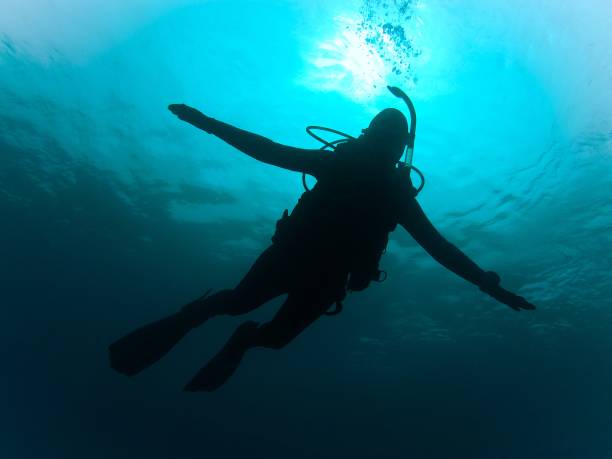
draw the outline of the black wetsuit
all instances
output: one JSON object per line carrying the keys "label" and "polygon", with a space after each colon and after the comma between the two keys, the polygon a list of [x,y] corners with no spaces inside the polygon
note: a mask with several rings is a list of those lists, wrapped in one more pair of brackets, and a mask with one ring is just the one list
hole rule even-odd
{"label": "black wetsuit", "polygon": [[[260,326],[255,345],[277,348],[285,345],[311,323],[327,311],[333,303],[344,298],[350,274],[361,262],[372,267],[372,261],[367,258],[380,255],[380,244],[386,245],[386,238],[398,223],[439,263],[475,285],[479,285],[484,271],[455,246],[442,237],[428,219],[415,198],[416,193],[407,175],[398,171],[377,169],[361,157],[357,158],[348,155],[313,149],[302,149],[278,144],[266,138],[208,117],[203,117],[201,121],[191,123],[216,136],[255,159],[293,171],[308,173],[319,180],[313,190],[304,194],[289,216],[279,221],[273,244],[262,253],[236,288],[218,292],[206,300],[219,305],[216,313],[234,315],[247,313],[273,298],[288,293],[286,301],[271,321]],[[361,280],[357,286],[364,287],[370,279]]]}
{"label": "black wetsuit", "polygon": [[239,315],[249,312],[279,295],[288,294],[285,302],[271,321],[262,324],[247,320],[238,327],[223,347],[194,377],[184,388],[189,391],[212,391],[223,385],[236,369],[247,350],[257,346],[281,349],[309,325],[345,297],[347,289],[363,291],[378,274],[378,263],[390,235],[399,223],[438,262],[501,302],[516,310],[536,308],[523,298],[500,287],[498,273],[481,269],[434,228],[415,199],[416,191],[411,185],[408,168],[396,168],[391,162],[395,148],[391,138],[389,148],[376,151],[377,143],[389,140],[384,136],[368,133],[337,148],[335,152],[294,148],[278,144],[266,138],[213,119],[184,104],[173,104],[169,108],[182,119],[218,137],[257,160],[316,177],[317,183],[312,191],[305,192],[290,214],[287,209],[279,221],[270,246],[266,248],[236,287],[204,296],[186,305],[177,312],[139,328],[108,346],[111,366],[123,374],[134,375],[158,361],[190,331],[217,315]]}

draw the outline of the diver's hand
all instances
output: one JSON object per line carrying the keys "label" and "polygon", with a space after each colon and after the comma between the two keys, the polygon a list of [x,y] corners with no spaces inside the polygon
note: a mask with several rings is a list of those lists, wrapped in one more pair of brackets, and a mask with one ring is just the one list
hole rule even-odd
{"label": "diver's hand", "polygon": [[517,311],[523,309],[528,310],[532,310],[536,309],[534,305],[530,303],[523,297],[506,290],[499,285],[501,279],[498,274],[492,271],[489,271],[484,274],[479,286],[480,290],[490,295],[491,297]]}
{"label": "diver's hand", "polygon": [[194,108],[184,104],[172,104],[168,106],[168,109],[180,119],[187,122],[208,132],[208,128],[209,124],[208,121],[212,119],[201,112]]}
{"label": "diver's hand", "polygon": [[517,295],[498,286],[498,287],[486,292],[493,298],[502,303],[517,311],[519,311],[523,309],[528,310],[535,310],[536,306],[528,302],[524,297]]}

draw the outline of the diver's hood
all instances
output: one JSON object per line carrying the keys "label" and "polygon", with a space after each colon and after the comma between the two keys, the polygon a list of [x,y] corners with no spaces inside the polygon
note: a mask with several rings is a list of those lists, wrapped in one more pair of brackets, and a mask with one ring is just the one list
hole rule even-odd
{"label": "diver's hood", "polygon": [[395,145],[402,145],[402,148],[408,144],[409,134],[408,122],[405,116],[400,110],[393,108],[386,108],[379,113],[373,118],[368,127],[363,133],[368,136],[371,135],[376,137],[379,141],[383,140]]}

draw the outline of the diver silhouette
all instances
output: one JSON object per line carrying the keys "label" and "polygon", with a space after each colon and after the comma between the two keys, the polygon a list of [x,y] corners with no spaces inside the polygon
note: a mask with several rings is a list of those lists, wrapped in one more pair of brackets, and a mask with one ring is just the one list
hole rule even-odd
{"label": "diver silhouette", "polygon": [[[280,349],[290,342],[306,328],[336,305],[338,313],[348,290],[361,291],[373,281],[380,280],[383,272],[378,269],[381,256],[387,245],[389,233],[399,224],[439,263],[495,299],[517,311],[536,308],[523,298],[501,287],[499,274],[481,268],[435,229],[416,200],[417,191],[410,180],[410,167],[400,167],[404,150],[414,144],[414,119],[410,130],[405,116],[398,109],[386,108],[376,115],[359,137],[336,144],[334,153],[320,149],[302,149],[278,144],[266,138],[214,119],[187,105],[173,104],[168,107],[178,118],[221,139],[242,152],[264,163],[313,176],[318,180],[313,189],[305,191],[290,214],[286,209],[278,221],[271,245],[263,251],[236,287],[206,294],[169,316],[140,328],[109,346],[111,366],[120,373],[134,375],[158,361],[190,331],[215,316],[244,314],[283,294],[287,294],[286,300],[271,321],[262,324],[247,320],[239,326],[218,354],[205,365],[183,389],[190,391],[212,391],[224,384],[235,371],[247,350],[256,347]],[[394,94],[406,96],[397,88],[390,88]],[[411,116],[415,113],[410,102]]]}

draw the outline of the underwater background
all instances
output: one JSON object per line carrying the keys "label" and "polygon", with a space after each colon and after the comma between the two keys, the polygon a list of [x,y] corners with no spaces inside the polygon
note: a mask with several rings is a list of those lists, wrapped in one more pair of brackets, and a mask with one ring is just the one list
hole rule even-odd
{"label": "underwater background", "polygon": [[[612,459],[612,4],[607,1],[531,0],[275,0],[206,1],[184,0],[0,0],[0,292],[1,296],[0,451],[1,458],[514,458]],[[132,379],[110,370],[106,346],[132,329],[168,314],[209,290],[234,286],[269,242],[282,209],[292,208],[302,191],[301,175],[256,162],[209,135],[177,120],[167,109],[169,103],[187,103],[216,118],[293,146],[319,147],[303,130],[307,124],[318,124],[357,134],[382,107],[405,108],[384,86],[398,85],[412,97],[419,117],[414,160],[428,180],[418,200],[438,230],[484,268],[499,272],[503,285],[538,305],[537,311],[514,312],[435,263],[401,228],[394,233],[382,263],[389,280],[348,296],[342,315],[320,319],[283,350],[252,349],[232,379],[216,393],[182,393],[183,384],[216,352],[243,318],[216,318],[193,333],[159,364]],[[248,316],[261,322],[271,317],[281,302],[281,297]]]}

